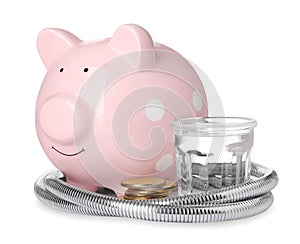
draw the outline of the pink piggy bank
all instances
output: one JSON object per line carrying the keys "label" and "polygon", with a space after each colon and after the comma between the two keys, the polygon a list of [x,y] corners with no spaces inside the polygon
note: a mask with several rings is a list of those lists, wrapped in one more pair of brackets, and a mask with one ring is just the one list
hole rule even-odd
{"label": "pink piggy bank", "polygon": [[176,166],[174,156],[172,131],[170,125],[171,120],[185,117],[206,116],[208,112],[205,93],[198,75],[189,63],[181,56],[173,50],[159,43],[154,43],[148,32],[139,26],[131,24],[120,26],[111,38],[94,41],[83,41],[67,31],[60,29],[46,29],[40,32],[37,43],[39,53],[47,71],[39,93],[36,105],[36,129],[41,144],[48,157],[55,166],[64,173],[67,182],[77,187],[96,192],[99,187],[105,187],[111,189],[118,195],[122,195],[125,189],[119,184],[122,180],[139,176],[161,177],[170,180],[176,180]]}

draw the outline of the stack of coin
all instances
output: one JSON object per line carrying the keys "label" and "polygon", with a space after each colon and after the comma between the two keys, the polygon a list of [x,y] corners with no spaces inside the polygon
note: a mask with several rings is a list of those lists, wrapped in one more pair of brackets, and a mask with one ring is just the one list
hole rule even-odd
{"label": "stack of coin", "polygon": [[122,180],[121,185],[128,188],[125,192],[124,199],[135,200],[140,200],[155,199],[168,197],[171,192],[177,187],[177,183],[176,182],[168,181],[164,179],[158,178],[142,177],[138,177],[140,178],[131,178],[123,181]]}

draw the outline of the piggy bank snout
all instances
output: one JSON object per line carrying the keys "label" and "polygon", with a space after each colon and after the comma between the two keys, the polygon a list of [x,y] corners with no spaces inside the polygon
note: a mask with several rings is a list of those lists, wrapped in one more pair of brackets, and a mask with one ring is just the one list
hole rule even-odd
{"label": "piggy bank snout", "polygon": [[75,138],[81,137],[85,134],[88,127],[86,121],[88,110],[87,106],[84,106],[83,102],[76,99],[76,97],[66,94],[59,94],[49,98],[43,103],[39,112],[38,122],[42,130],[46,135],[50,139],[60,144],[69,144],[73,143]]}

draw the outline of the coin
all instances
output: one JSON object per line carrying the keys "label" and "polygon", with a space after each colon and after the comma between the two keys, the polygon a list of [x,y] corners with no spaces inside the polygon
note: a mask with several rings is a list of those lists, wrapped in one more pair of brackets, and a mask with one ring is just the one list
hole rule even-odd
{"label": "coin", "polygon": [[154,188],[146,188],[142,190],[140,189],[132,188],[128,188],[127,193],[133,195],[142,196],[151,194],[164,193],[164,194],[167,193],[169,194],[172,191],[177,187],[177,183],[175,182],[167,181],[166,184],[160,187]]}
{"label": "coin", "polygon": [[173,190],[177,187],[177,183],[172,181],[169,181],[164,179],[147,177],[140,177],[138,178],[133,178],[125,180],[121,182],[121,185],[128,188],[127,189],[123,197],[122,196],[123,199],[132,200],[146,200],[163,198],[168,197]]}
{"label": "coin", "polygon": [[138,178],[132,178],[125,180],[124,179],[121,183],[122,186],[129,188],[142,189],[152,188],[156,188],[166,184],[166,180],[164,179],[158,178],[144,177],[140,177]]}
{"label": "coin", "polygon": [[141,191],[133,189],[128,189],[125,193],[125,195],[136,196],[146,196],[163,195],[167,195],[171,192],[168,190],[151,191]]}
{"label": "coin", "polygon": [[127,190],[126,193],[127,194],[139,196],[145,196],[154,194],[167,193],[169,192],[169,190],[165,190],[151,191],[142,191],[134,189],[131,189],[131,188]]}
{"label": "coin", "polygon": [[169,195],[163,195],[151,196],[153,195],[149,196],[135,196],[125,195],[124,194],[123,199],[130,200],[145,200],[158,199],[167,197]]}
{"label": "coin", "polygon": [[173,189],[177,187],[177,182],[170,181],[166,181],[166,183],[163,188],[164,189]]}

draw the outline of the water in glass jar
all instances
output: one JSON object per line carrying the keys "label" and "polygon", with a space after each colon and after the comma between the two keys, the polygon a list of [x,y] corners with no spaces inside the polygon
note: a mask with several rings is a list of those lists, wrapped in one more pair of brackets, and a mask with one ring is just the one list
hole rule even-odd
{"label": "water in glass jar", "polygon": [[249,145],[249,134],[245,135],[238,135],[221,137],[182,135],[175,135],[175,147],[177,167],[178,183],[178,189],[179,195],[184,195],[194,193],[198,193],[209,190],[239,184],[248,180],[250,173],[250,149],[252,145]]}

